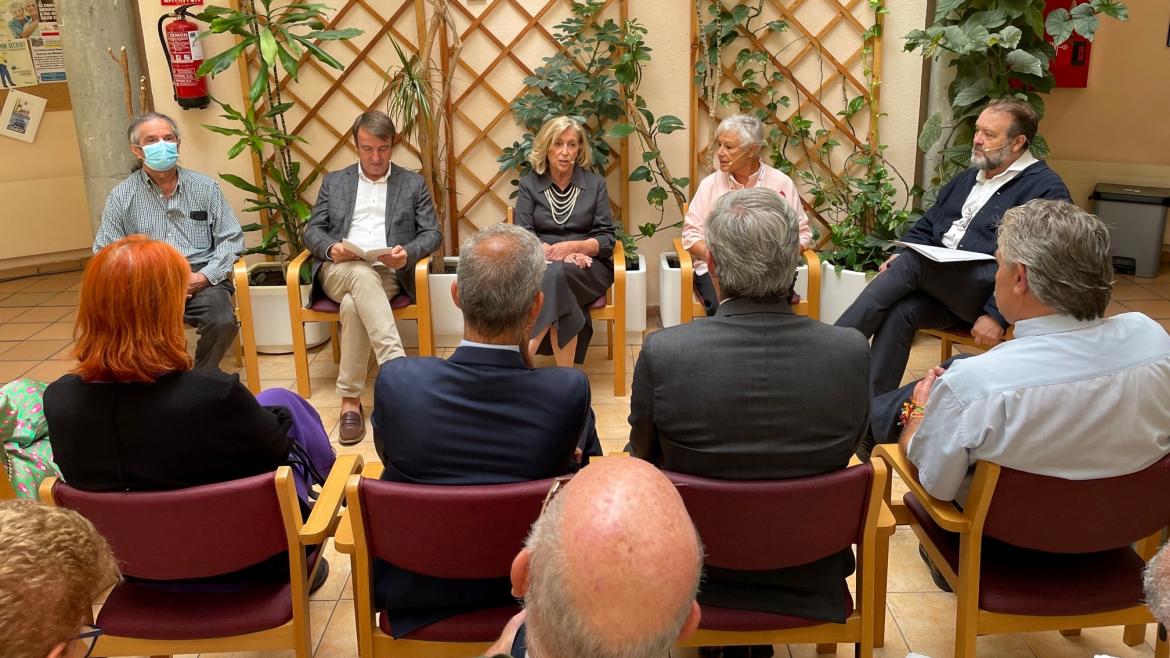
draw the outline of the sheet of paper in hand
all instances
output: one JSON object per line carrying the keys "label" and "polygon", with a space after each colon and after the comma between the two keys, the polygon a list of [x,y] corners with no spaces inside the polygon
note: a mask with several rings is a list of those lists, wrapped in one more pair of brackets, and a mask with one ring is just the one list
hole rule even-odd
{"label": "sheet of paper in hand", "polygon": [[963,262],[987,260],[995,260],[995,256],[984,253],[924,245],[899,241],[895,241],[894,244],[909,248],[934,261],[942,263],[955,262]]}

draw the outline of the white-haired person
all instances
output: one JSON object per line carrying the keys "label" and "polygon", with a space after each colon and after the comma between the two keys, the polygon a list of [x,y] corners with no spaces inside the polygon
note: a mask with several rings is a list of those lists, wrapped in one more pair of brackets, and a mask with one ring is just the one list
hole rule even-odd
{"label": "white-haired person", "polygon": [[708,272],[706,257],[705,223],[717,200],[726,193],[735,190],[755,188],[771,189],[781,196],[794,211],[799,222],[799,250],[812,246],[812,233],[794,182],[789,176],[763,162],[761,154],[765,144],[765,127],[759,119],[750,114],[736,114],[723,119],[717,127],[715,135],[715,150],[712,165],[718,169],[701,181],[690,203],[682,232],[682,246],[690,252],[694,261],[694,285],[702,300],[708,316],[713,315],[718,304],[716,292]]}
{"label": "white-haired person", "polygon": [[87,519],[68,509],[51,507],[24,500],[0,501],[0,655],[4,658],[86,658],[102,631],[89,624],[93,602],[102,591],[116,583],[120,576],[114,557],[107,543]]}
{"label": "white-haired person", "polygon": [[592,159],[586,128],[570,116],[557,116],[547,120],[535,138],[529,160],[534,171],[520,179],[515,211],[515,224],[534,232],[542,244],[548,266],[542,282],[544,305],[533,327],[530,349],[532,353],[552,354],[560,367],[583,362],[593,333],[587,307],[607,292],[614,279],[612,255],[616,238],[605,178],[589,171]]}

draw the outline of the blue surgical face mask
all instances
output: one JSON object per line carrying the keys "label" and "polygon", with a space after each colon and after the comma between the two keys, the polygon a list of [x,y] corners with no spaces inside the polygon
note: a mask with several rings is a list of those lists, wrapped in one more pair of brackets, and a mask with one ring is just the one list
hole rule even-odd
{"label": "blue surgical face mask", "polygon": [[175,167],[178,159],[178,152],[177,143],[161,140],[154,143],[141,146],[144,154],[144,165],[155,171],[167,171]]}

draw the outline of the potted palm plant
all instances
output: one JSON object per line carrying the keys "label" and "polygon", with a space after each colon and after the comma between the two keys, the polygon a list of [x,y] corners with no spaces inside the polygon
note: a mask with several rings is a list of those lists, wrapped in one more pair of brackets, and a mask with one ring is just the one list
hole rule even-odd
{"label": "potted palm plant", "polygon": [[[284,268],[302,249],[301,237],[312,208],[300,196],[312,186],[319,172],[303,173],[301,163],[293,158],[291,144],[306,140],[288,132],[284,114],[295,104],[282,100],[281,82],[285,77],[295,80],[303,58],[308,57],[340,71],[345,67],[319,46],[320,41],[349,39],[362,33],[357,29],[327,29],[326,4],[304,3],[274,5],[273,0],[245,0],[238,9],[210,5],[194,17],[209,27],[201,35],[229,33],[239,38],[235,45],[206,59],[196,74],[216,76],[234,65],[246,68],[253,57],[259,62],[240,109],[214,98],[227,125],[204,125],[210,131],[237,139],[226,154],[231,160],[248,151],[261,174],[255,182],[230,174],[219,174],[224,181],[249,195],[244,212],[257,213],[258,221],[243,224],[243,231],[260,235],[257,243],[247,249],[246,254],[261,254],[279,259],[276,263],[257,263],[248,268],[258,350],[268,352],[291,352],[291,341]],[[329,338],[327,325],[311,325],[306,329],[309,344],[320,344]],[[309,284],[307,268],[302,274],[302,284]]]}

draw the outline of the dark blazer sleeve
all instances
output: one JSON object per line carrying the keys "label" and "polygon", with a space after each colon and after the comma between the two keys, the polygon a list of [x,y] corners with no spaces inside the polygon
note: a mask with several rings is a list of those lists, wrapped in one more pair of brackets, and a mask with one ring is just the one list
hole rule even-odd
{"label": "dark blazer sleeve", "polygon": [[616,239],[611,207],[605,179],[600,176],[594,176],[597,183],[593,198],[594,221],[589,235],[598,241],[599,247],[598,258],[611,259]]}
{"label": "dark blazer sleeve", "polygon": [[654,424],[654,386],[651,362],[654,333],[646,337],[634,370],[630,406],[630,413],[628,421],[631,427],[629,445],[631,455],[645,460],[657,465],[661,463],[661,449],[656,428]]}
{"label": "dark blazer sleeve", "polygon": [[519,182],[517,196],[513,216],[513,223],[517,226],[527,229],[535,234],[535,230],[533,217],[535,205],[533,198],[535,194],[532,175],[528,175],[521,178]]}
{"label": "dark blazer sleeve", "polygon": [[429,190],[423,179],[419,177],[415,178],[416,184],[413,195],[414,237],[410,241],[403,245],[407,253],[407,261],[403,269],[398,271],[405,276],[409,276],[417,262],[424,257],[436,251],[442,243],[442,234],[438,228],[434,204]]}
{"label": "dark blazer sleeve", "polygon": [[303,240],[306,247],[317,260],[329,260],[328,253],[331,246],[340,240],[333,236],[330,232],[333,228],[329,212],[329,204],[330,194],[337,178],[335,173],[329,173],[323,178],[316,201],[304,230]]}

